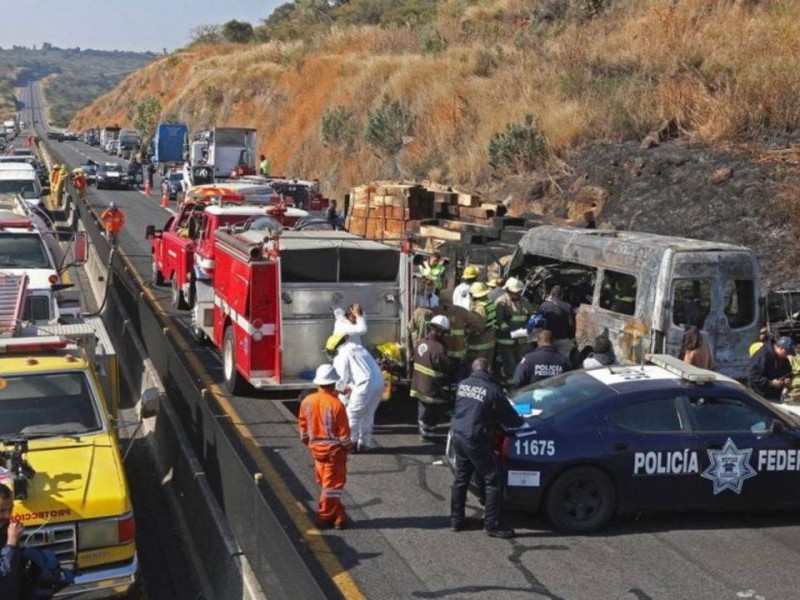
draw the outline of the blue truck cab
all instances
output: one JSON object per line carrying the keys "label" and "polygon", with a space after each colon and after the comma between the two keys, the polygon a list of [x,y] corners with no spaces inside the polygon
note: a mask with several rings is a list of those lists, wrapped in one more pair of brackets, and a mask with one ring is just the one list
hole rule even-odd
{"label": "blue truck cab", "polygon": [[187,125],[180,123],[158,123],[154,137],[152,162],[157,166],[159,174],[163,176],[170,166],[183,162],[184,144],[188,131]]}

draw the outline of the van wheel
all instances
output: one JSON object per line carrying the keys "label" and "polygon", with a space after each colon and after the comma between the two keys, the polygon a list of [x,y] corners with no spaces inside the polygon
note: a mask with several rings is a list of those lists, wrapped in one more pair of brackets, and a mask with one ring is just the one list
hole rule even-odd
{"label": "van wheel", "polygon": [[235,332],[233,326],[228,326],[225,331],[223,342],[223,375],[225,388],[231,393],[235,395],[242,395],[247,389],[247,383],[238,371],[236,367],[236,347]]}
{"label": "van wheel", "polygon": [[152,265],[152,283],[158,286],[163,286],[165,282],[164,276],[163,276],[162,272],[158,269],[157,264],[155,260],[153,260]]}
{"label": "van wheel", "polygon": [[177,273],[174,273],[171,282],[171,304],[174,308],[184,310],[188,308],[184,295],[177,282]]}
{"label": "van wheel", "polygon": [[575,467],[560,475],[547,492],[545,503],[546,514],[556,528],[561,531],[583,533],[601,528],[612,518],[616,511],[616,491],[612,482],[606,474],[594,467]]}

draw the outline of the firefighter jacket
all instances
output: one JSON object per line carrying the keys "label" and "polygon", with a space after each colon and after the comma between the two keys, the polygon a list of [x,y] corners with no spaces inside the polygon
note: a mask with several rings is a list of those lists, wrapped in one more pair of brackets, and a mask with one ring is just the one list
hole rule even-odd
{"label": "firefighter jacket", "polygon": [[414,348],[413,360],[414,361],[410,395],[423,403],[434,404],[439,404],[447,402],[451,396],[448,388],[454,365],[448,354],[444,344],[431,335],[427,336],[418,341]]}
{"label": "firefighter jacket", "polygon": [[452,425],[453,433],[474,443],[490,444],[497,422],[507,429],[515,429],[523,426],[524,422],[521,416],[517,414],[512,405],[499,386],[491,380],[489,374],[483,371],[476,371],[459,383],[455,395],[455,404]]}
{"label": "firefighter jacket", "polygon": [[433,310],[425,307],[417,307],[414,311],[408,325],[407,342],[408,356],[413,359],[413,352],[417,342],[425,336],[427,324],[434,315]]}
{"label": "firefighter jacket", "polygon": [[485,319],[477,313],[468,310],[460,306],[451,305],[449,306],[439,307],[435,312],[447,317],[450,323],[450,329],[448,333],[445,337],[445,343],[449,356],[454,359],[461,360],[466,356],[467,344],[467,336],[482,332],[485,327]]}
{"label": "firefighter jacket", "polygon": [[331,457],[340,452],[347,452],[350,445],[350,429],[345,407],[335,394],[320,387],[316,392],[310,394],[303,399],[299,411],[298,420],[301,439],[309,448],[315,459],[324,460]]}
{"label": "firefighter jacket", "polygon": [[467,339],[467,346],[469,351],[476,353],[491,351],[494,349],[496,332],[496,316],[495,307],[493,303],[485,299],[473,300],[472,307],[472,311],[484,319],[484,327],[481,331],[475,332],[471,332]]}
{"label": "firefighter jacket", "polygon": [[512,331],[526,328],[529,317],[534,312],[532,306],[528,300],[522,297],[514,301],[507,292],[495,302],[497,318],[497,341],[498,345],[512,346],[516,344],[524,345],[528,343],[527,335],[513,340],[510,336]]}
{"label": "firefighter jacket", "polygon": [[123,227],[125,223],[125,217],[121,210],[117,209],[117,210],[106,209],[101,215],[101,219],[104,224],[106,232],[113,233],[118,233]]}
{"label": "firefighter jacket", "polygon": [[572,369],[572,363],[565,357],[552,345],[540,346],[525,356],[516,368],[513,379],[513,387],[522,387],[543,379],[555,376]]}

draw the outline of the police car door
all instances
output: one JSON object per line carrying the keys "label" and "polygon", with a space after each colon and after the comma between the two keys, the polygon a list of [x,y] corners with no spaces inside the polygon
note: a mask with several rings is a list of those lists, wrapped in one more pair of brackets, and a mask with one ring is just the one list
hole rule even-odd
{"label": "police car door", "polygon": [[[689,392],[689,411],[693,427],[701,444],[700,473],[704,481],[704,496],[714,498],[716,509],[755,509],[799,504],[800,498],[800,441],[795,430],[780,417],[754,398],[732,389],[699,389]],[[777,427],[772,426],[775,419],[781,424]]]}
{"label": "police car door", "polygon": [[613,469],[618,483],[620,507],[623,511],[694,506],[701,487],[699,476],[699,447],[696,435],[692,432],[685,406],[685,400],[677,390],[652,391],[652,393],[623,396],[624,401],[615,402],[613,407],[608,408],[600,422],[605,458]]}

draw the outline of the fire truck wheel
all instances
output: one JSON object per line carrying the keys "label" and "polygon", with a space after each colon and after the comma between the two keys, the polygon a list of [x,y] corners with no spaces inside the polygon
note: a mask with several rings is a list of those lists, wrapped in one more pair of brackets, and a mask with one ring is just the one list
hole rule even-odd
{"label": "fire truck wheel", "polygon": [[236,363],[235,350],[236,346],[235,339],[235,332],[233,326],[229,326],[225,329],[223,344],[223,369],[224,385],[229,392],[236,395],[241,395],[246,389],[246,382],[236,369]]}
{"label": "fire truck wheel", "polygon": [[177,274],[173,274],[171,281],[171,304],[174,308],[186,310],[188,307],[183,293],[180,289],[177,282]]}
{"label": "fire truck wheel", "polygon": [[188,296],[186,299],[187,308],[191,309],[194,307],[196,300],[196,285],[193,276],[191,282],[190,280]]}
{"label": "fire truck wheel", "polygon": [[155,285],[159,286],[163,286],[165,282],[163,275],[158,268],[155,259],[152,264],[152,280]]}

